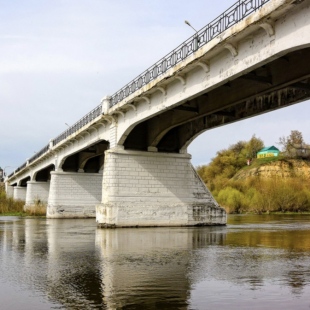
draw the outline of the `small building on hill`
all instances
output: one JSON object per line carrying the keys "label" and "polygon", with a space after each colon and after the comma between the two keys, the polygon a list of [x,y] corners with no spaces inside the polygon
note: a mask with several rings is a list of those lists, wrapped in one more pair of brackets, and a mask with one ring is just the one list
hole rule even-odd
{"label": "small building on hill", "polygon": [[280,152],[280,150],[274,146],[268,146],[270,147],[265,147],[259,151],[257,153],[257,158],[274,157],[278,156]]}

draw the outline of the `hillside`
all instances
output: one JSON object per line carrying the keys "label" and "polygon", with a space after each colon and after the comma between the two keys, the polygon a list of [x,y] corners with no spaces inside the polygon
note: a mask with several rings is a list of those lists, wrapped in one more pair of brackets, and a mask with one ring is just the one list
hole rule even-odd
{"label": "hillside", "polygon": [[266,161],[256,159],[251,166],[245,168],[238,171],[233,178],[235,180],[243,180],[250,177],[271,178],[279,177],[280,178],[292,178],[296,177],[308,180],[310,180],[310,160],[292,159],[282,159],[265,162]]}
{"label": "hillside", "polygon": [[[199,168],[198,172],[212,193],[214,197],[221,206],[225,208],[228,213],[242,213],[251,212],[258,213],[281,212],[310,212],[310,161],[308,160],[281,158],[271,158],[257,159],[253,160],[250,166],[239,167],[228,165],[227,157],[221,156],[221,162],[218,157],[211,165]],[[224,162],[226,166],[221,167],[221,170],[215,170],[215,162],[220,164]]]}

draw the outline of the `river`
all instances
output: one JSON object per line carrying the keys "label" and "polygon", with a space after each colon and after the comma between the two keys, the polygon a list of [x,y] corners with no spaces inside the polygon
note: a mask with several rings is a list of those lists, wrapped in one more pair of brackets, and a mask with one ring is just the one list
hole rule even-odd
{"label": "river", "polygon": [[97,229],[94,219],[80,220],[32,219],[13,217],[0,217],[0,310],[69,309],[256,309],[310,309],[310,215],[229,215],[227,227],[160,228]]}

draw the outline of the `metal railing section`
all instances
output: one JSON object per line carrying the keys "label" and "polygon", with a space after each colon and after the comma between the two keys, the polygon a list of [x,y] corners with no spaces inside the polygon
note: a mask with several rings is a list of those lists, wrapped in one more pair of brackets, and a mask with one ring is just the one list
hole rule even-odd
{"label": "metal railing section", "polygon": [[53,146],[54,146],[60,142],[65,139],[69,136],[77,131],[89,123],[97,117],[102,114],[102,105],[100,104],[90,112],[86,115],[83,117],[73,125],[69,127],[66,131],[63,132],[54,139],[52,140]]}
{"label": "metal railing section", "polygon": [[206,44],[217,36],[249,15],[257,10],[271,0],[240,0],[233,5],[218,17],[200,30],[195,34],[149,68],[114,94],[112,96],[110,107],[114,106],[116,104],[156,78],[195,52],[197,49]]}
{"label": "metal railing section", "polygon": [[[161,75],[192,54],[199,48],[204,45],[229,28],[260,8],[271,0],[239,0],[223,13],[184,42],[137,77],[114,94],[111,96],[110,108],[119,102]],[[77,131],[97,117],[102,113],[102,106],[100,104],[77,122],[52,140],[52,145],[54,146],[64,140],[69,136]],[[49,150],[49,144],[48,144],[28,160],[29,164]],[[27,166],[27,161],[12,173],[7,177],[9,178],[15,173]]]}
{"label": "metal railing section", "polygon": [[[101,104],[100,104],[90,112],[65,131],[52,140],[52,145],[54,146],[56,145],[69,136],[77,131],[81,128],[89,123],[97,117],[101,115],[102,113],[102,108]],[[12,176],[17,172],[21,170],[27,166],[27,162],[30,164],[42,155],[48,152],[50,145],[51,144],[48,144],[45,146],[27,161],[20,166],[13,172],[7,177],[9,178]]]}
{"label": "metal railing section", "polygon": [[47,144],[47,145],[43,147],[40,151],[36,152],[28,161],[30,163],[37,159],[38,158],[49,150],[49,144]]}

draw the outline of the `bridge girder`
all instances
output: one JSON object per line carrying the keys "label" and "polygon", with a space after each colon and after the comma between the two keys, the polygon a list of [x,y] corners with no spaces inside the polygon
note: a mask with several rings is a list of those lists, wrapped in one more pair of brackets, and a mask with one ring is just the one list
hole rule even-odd
{"label": "bridge girder", "polygon": [[185,149],[194,138],[201,133],[209,129],[284,107],[310,98],[310,86],[309,81],[310,69],[306,64],[310,62],[310,48],[306,48],[294,51],[266,63],[250,72],[235,78],[215,89],[200,95],[174,108],[164,111],[160,114],[137,125],[128,136],[124,144],[126,149],[146,150],[151,146],[163,152],[179,152]]}

